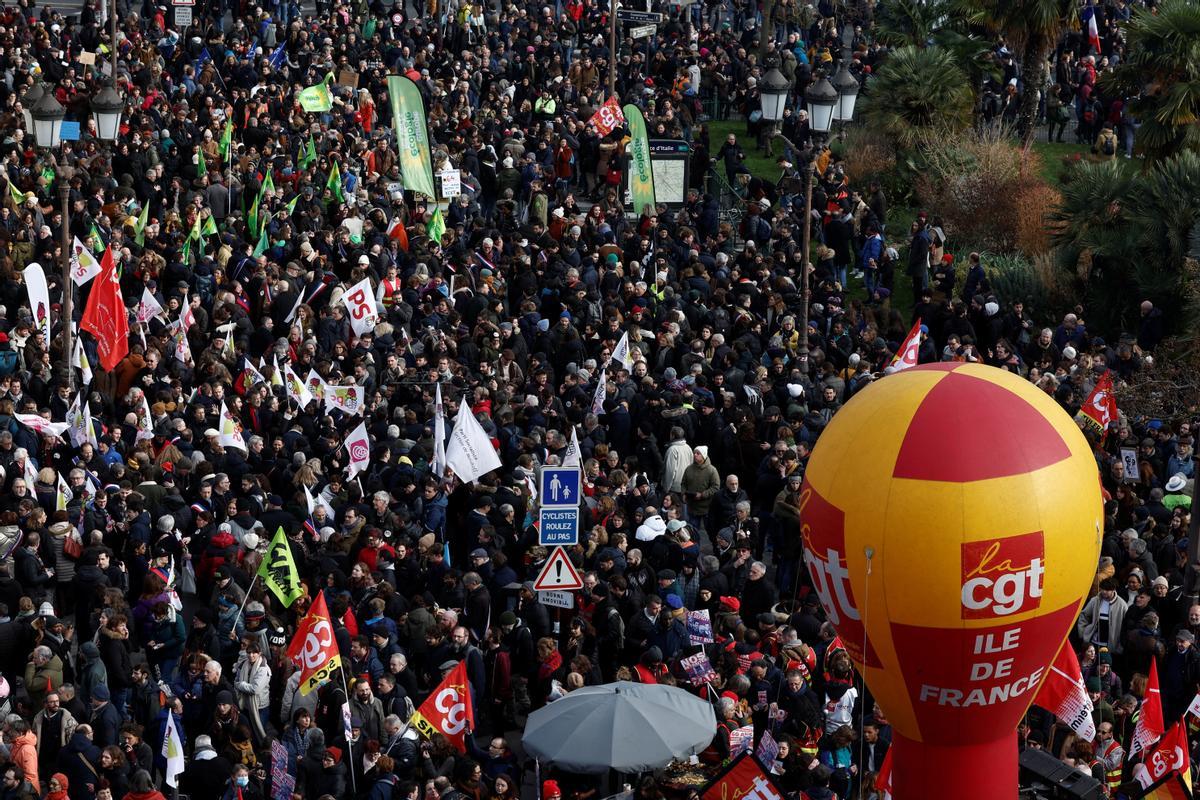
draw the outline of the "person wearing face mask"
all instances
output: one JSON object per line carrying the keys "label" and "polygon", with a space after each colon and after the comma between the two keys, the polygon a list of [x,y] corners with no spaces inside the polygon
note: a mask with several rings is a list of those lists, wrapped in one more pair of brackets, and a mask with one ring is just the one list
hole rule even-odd
{"label": "person wearing face mask", "polygon": [[260,800],[263,796],[261,787],[251,779],[250,771],[246,766],[239,764],[234,767],[225,791],[221,796],[221,800]]}

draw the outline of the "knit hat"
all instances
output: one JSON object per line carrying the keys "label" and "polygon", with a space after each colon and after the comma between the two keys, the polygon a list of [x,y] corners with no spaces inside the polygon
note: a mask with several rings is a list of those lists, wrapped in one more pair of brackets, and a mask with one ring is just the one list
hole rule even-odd
{"label": "knit hat", "polygon": [[546,780],[543,784],[542,796],[543,800],[554,797],[561,797],[561,790],[556,780]]}

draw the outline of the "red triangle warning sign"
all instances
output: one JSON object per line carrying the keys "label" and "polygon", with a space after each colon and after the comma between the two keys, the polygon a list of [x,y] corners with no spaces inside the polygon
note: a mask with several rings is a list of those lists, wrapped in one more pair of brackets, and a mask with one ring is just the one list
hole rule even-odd
{"label": "red triangle warning sign", "polygon": [[578,572],[562,547],[555,547],[535,582],[533,587],[538,591],[567,590],[576,590],[581,589],[583,585]]}

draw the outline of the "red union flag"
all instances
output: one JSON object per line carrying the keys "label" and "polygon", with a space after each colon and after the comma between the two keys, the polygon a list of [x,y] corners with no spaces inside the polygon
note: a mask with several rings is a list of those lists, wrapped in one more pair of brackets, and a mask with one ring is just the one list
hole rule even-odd
{"label": "red union flag", "polygon": [[746,752],[735,760],[713,780],[701,795],[701,800],[726,800],[731,797],[740,800],[783,800],[785,795],[774,783],[764,766],[750,753]]}
{"label": "red union flag", "polygon": [[307,615],[302,619],[286,654],[301,670],[299,690],[305,696],[328,681],[341,662],[331,621],[323,593],[319,592]]}
{"label": "red union flag", "polygon": [[1106,371],[1097,381],[1091,393],[1081,407],[1076,418],[1082,418],[1094,426],[1101,432],[1106,432],[1110,425],[1118,419],[1118,410],[1116,400],[1113,392],[1112,375],[1111,371]]}
{"label": "red union flag", "polygon": [[1155,659],[1150,659],[1150,672],[1145,696],[1129,748],[1129,757],[1147,749],[1163,735],[1165,728],[1158,674]]}
{"label": "red union flag", "polygon": [[895,372],[917,366],[918,364],[921,330],[921,320],[918,318],[894,359],[891,366]]}
{"label": "red union flag", "polygon": [[1034,701],[1035,704],[1052,712],[1061,721],[1067,724],[1080,738],[1090,741],[1095,740],[1096,728],[1092,715],[1093,705],[1085,687],[1077,657],[1069,642],[1064,643]]}
{"label": "red union flag", "polygon": [[610,97],[597,111],[590,120],[602,138],[625,122],[625,118],[616,97]]}
{"label": "red union flag", "polygon": [[428,737],[435,733],[441,733],[447,741],[461,752],[466,752],[465,736],[468,729],[474,725],[473,707],[464,660],[452,669],[413,715],[413,725],[419,732]]}
{"label": "red union flag", "polygon": [[[1143,762],[1136,764],[1133,768],[1133,777],[1143,789],[1150,790],[1165,779],[1177,775],[1182,776],[1189,788],[1191,783],[1190,774],[1191,770],[1186,725],[1180,722],[1173,725],[1171,729],[1147,755]],[[1176,795],[1163,794],[1164,798]]]}
{"label": "red union flag", "polygon": [[128,354],[128,320],[110,246],[106,249],[101,261],[101,274],[93,285],[80,325],[81,329],[89,332],[96,338],[100,364],[106,371],[111,371]]}

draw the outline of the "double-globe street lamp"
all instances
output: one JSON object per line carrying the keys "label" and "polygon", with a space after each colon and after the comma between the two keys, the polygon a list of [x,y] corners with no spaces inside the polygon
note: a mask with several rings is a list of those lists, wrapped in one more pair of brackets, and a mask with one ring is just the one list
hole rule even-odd
{"label": "double-globe street lamp", "polygon": [[774,130],[772,136],[783,139],[798,159],[804,159],[801,171],[805,188],[805,207],[802,239],[803,267],[801,271],[801,290],[800,336],[798,357],[802,371],[808,372],[808,364],[809,258],[810,248],[813,174],[816,160],[835,121],[842,126],[852,121],[860,84],[848,70],[849,54],[843,53],[840,67],[832,82],[822,75],[804,92],[812,144],[805,152],[779,133],[778,124],[784,118],[791,90],[791,83],[778,69],[772,68],[766,73],[760,86],[761,108],[763,119],[772,123]]}
{"label": "double-globe street lamp", "polygon": [[[71,277],[70,186],[60,164],[55,166],[55,177],[58,187],[62,218],[61,233],[61,260],[63,301],[61,319],[63,326],[63,360],[62,373],[67,385],[73,388],[72,352],[73,296],[73,281]],[[37,82],[28,89],[22,97],[27,132],[32,131],[35,144],[43,151],[48,153],[59,148],[62,142],[62,125],[67,111],[56,99],[52,88]],[[99,140],[112,144],[117,138],[126,101],[113,85],[109,84],[92,99],[90,104]]]}

